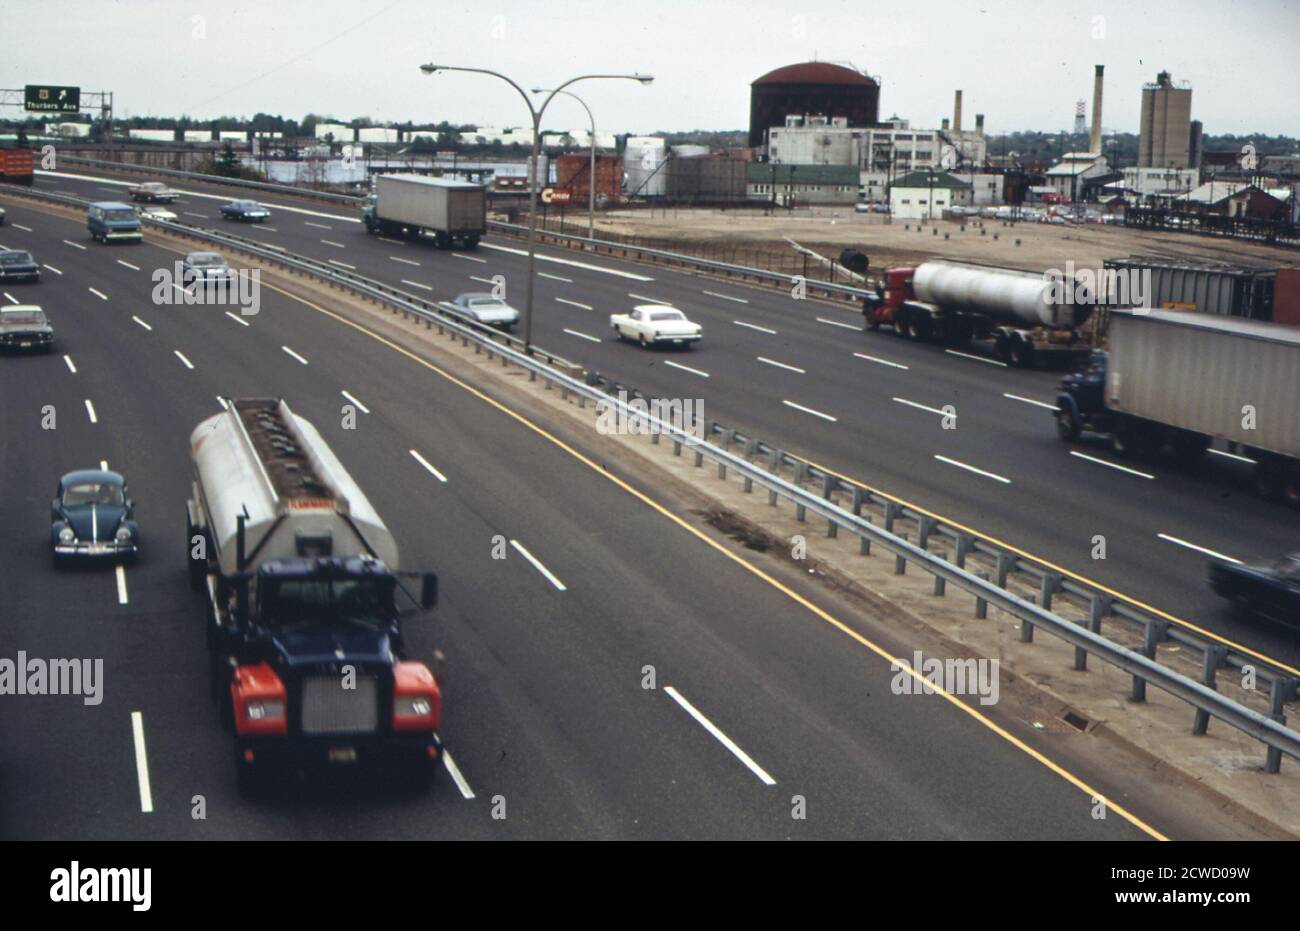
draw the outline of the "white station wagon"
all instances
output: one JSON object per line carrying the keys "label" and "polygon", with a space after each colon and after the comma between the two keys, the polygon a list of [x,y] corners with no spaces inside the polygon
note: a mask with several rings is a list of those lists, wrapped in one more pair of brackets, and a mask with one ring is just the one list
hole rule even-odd
{"label": "white station wagon", "polygon": [[681,311],[673,307],[664,305],[645,304],[636,306],[630,313],[611,315],[610,322],[619,340],[633,340],[644,346],[657,344],[689,346],[703,337],[701,325],[689,321]]}

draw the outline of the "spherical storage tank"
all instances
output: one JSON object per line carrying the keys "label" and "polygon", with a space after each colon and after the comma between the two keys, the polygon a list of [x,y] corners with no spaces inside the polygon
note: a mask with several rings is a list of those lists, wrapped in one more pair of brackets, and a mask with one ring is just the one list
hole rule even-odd
{"label": "spherical storage tank", "polygon": [[870,125],[878,122],[879,85],[876,80],[851,68],[825,62],[806,62],[778,68],[760,77],[751,84],[751,102],[749,146],[758,147],[764,144],[766,130],[784,125],[786,116],[792,114],[820,114],[829,118],[846,117],[850,126]]}

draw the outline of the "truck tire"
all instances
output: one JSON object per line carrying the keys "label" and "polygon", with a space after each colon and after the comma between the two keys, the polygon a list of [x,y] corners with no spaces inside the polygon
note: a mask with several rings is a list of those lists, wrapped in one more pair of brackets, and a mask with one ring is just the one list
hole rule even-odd
{"label": "truck tire", "polygon": [[1008,348],[1008,356],[1010,364],[1019,368],[1034,368],[1036,353],[1032,344],[1025,340],[1017,338],[1010,341]]}
{"label": "truck tire", "polygon": [[1282,499],[1290,507],[1300,509],[1300,461],[1293,461],[1285,466],[1282,476]]}
{"label": "truck tire", "polygon": [[1072,442],[1078,439],[1081,432],[1080,425],[1069,410],[1061,408],[1056,411],[1056,422],[1058,437],[1064,442]]}
{"label": "truck tire", "polygon": [[464,247],[471,252],[477,248],[480,240],[478,236],[472,236],[464,238]]}
{"label": "truck tire", "polygon": [[1148,454],[1151,447],[1150,438],[1145,435],[1141,426],[1126,419],[1122,419],[1115,424],[1111,437],[1111,445],[1114,452],[1122,457],[1136,459],[1144,459]]}

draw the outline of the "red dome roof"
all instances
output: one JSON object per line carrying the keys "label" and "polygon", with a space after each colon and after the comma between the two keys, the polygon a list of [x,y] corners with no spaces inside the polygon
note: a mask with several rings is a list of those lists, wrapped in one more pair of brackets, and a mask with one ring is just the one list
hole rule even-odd
{"label": "red dome roof", "polygon": [[865,85],[874,86],[876,82],[870,78],[850,68],[825,62],[814,61],[785,66],[771,71],[751,83],[755,85],[768,84],[814,84]]}

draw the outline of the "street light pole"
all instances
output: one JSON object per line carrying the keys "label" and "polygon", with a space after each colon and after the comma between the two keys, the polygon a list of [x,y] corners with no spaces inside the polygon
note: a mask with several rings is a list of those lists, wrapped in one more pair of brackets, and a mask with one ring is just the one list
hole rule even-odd
{"label": "street light pole", "polygon": [[532,139],[529,192],[530,204],[528,228],[528,260],[524,322],[524,350],[526,354],[532,355],[531,337],[534,285],[536,217],[538,197],[537,176],[540,151],[540,132],[542,115],[554,96],[568,86],[582,80],[593,79],[626,79],[648,84],[654,80],[653,76],[636,74],[594,74],[577,76],[560,84],[548,94],[540,108],[535,108],[527,94],[519,84],[503,74],[489,69],[439,65],[430,63],[419,66],[421,71],[431,75],[441,71],[453,71],[486,74],[504,80],[518,92],[528,108],[532,119],[533,135]]}
{"label": "street light pole", "polygon": [[[589,181],[589,227],[588,238],[594,239],[594,221],[596,162],[596,126],[593,113],[586,103],[577,95],[569,91],[557,91],[576,100],[586,110],[590,124],[590,158]],[[536,94],[547,93],[547,89],[533,88],[532,93]]]}

